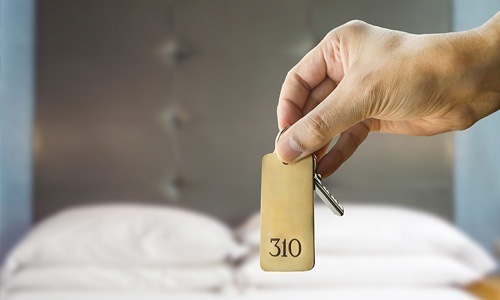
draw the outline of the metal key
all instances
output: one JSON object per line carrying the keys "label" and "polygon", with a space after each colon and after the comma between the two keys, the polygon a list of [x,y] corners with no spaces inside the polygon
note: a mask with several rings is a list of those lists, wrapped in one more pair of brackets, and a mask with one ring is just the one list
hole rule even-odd
{"label": "metal key", "polygon": [[[336,215],[343,216],[344,212],[343,208],[340,204],[331,194],[322,183],[321,175],[316,172],[317,162],[316,156],[313,153],[313,177],[314,189],[316,193],[330,210]],[[290,127],[288,126],[279,131],[274,144],[277,144],[281,135]]]}
{"label": "metal key", "polygon": [[315,172],[314,173],[313,177],[314,183],[314,189],[316,193],[331,211],[337,215],[341,216],[345,213],[343,208],[339,203],[331,194],[322,183],[321,175]]}
{"label": "metal key", "polygon": [[327,189],[322,183],[322,179],[321,175],[316,172],[317,162],[316,157],[317,156],[313,155],[313,162],[314,166],[313,175],[314,189],[316,193],[320,198],[333,213],[340,216],[344,215],[344,209],[340,204]]}

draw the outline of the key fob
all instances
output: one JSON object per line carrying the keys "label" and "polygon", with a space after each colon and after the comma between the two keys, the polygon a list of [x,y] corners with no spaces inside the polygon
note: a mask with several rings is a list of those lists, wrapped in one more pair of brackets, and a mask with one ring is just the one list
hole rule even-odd
{"label": "key fob", "polygon": [[260,262],[261,268],[266,271],[306,271],[313,268],[315,259],[314,248],[314,189],[313,182],[314,166],[313,157],[309,156],[293,164],[283,164],[274,152],[264,156],[262,160],[261,207],[261,225]]}

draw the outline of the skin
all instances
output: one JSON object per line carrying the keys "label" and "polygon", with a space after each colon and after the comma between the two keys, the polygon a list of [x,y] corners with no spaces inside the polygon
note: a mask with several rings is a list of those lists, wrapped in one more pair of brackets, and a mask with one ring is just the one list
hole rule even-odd
{"label": "skin", "polygon": [[[278,126],[280,130],[289,126],[279,139],[275,151],[283,162],[291,163],[315,152],[319,162],[317,171],[325,177],[333,173],[342,163],[348,159],[371,132],[379,132],[420,136],[427,136],[455,130],[464,130],[482,118],[500,109],[500,12],[494,17],[480,27],[468,31],[453,33],[418,35],[381,28],[359,21],[352,21],[334,29],[294,67],[288,73],[282,86],[277,109]],[[333,139],[340,134],[336,144],[328,151]]]}

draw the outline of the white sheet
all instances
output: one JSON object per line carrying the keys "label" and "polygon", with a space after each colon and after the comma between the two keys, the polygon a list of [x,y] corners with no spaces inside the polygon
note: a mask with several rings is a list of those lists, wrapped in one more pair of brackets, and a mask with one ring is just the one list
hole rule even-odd
{"label": "white sheet", "polygon": [[113,268],[89,266],[70,267],[66,266],[32,267],[19,270],[14,278],[5,281],[1,289],[14,292],[19,291],[42,290],[60,290],[60,289],[125,292],[150,291],[167,291],[171,292],[182,291],[188,291],[193,292],[201,290],[212,290],[231,285],[233,280],[233,272],[230,266],[221,264],[193,267],[167,267],[163,266],[147,267],[124,266],[120,268]]}
{"label": "white sheet", "polygon": [[303,288],[366,287],[410,287],[423,286],[428,287],[443,286],[461,286],[481,279],[482,275],[451,258],[445,256],[429,255],[346,255],[332,256],[316,255],[316,268],[307,272],[265,272],[261,270],[258,256],[247,260],[236,272],[236,282],[238,286],[249,287],[276,288],[293,288],[298,286]]}
{"label": "white sheet", "polygon": [[478,299],[461,290],[452,288],[392,288],[376,289],[372,288],[368,289],[344,289],[320,289],[298,290],[277,290],[255,291],[248,291],[241,293],[235,291],[222,293],[130,293],[88,292],[82,291],[78,292],[64,291],[34,291],[15,294],[1,299],[6,300],[117,300],[229,300],[233,299],[250,300],[276,300],[280,299],[295,300],[313,299],[318,300],[328,299],[347,300],[425,300],[471,300]]}
{"label": "white sheet", "polygon": [[[336,256],[345,254],[349,255],[356,254],[370,255],[375,254],[433,254],[450,256],[483,275],[495,270],[496,265],[495,261],[488,253],[456,227],[443,219],[428,213],[415,210],[391,206],[377,205],[349,205],[345,204],[346,213],[342,218],[336,217],[323,205],[316,205],[315,210],[315,250],[317,254],[330,254]],[[243,243],[251,248],[257,254],[260,242],[260,217],[257,212],[243,224],[237,231],[237,235]]]}

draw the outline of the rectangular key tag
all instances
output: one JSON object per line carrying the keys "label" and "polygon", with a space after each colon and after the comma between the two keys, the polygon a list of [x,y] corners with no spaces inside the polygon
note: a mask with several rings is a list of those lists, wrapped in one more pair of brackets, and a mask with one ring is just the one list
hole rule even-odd
{"label": "rectangular key tag", "polygon": [[262,160],[261,205],[261,217],[260,264],[263,271],[304,271],[311,270],[314,265],[314,221],[313,158],[309,156],[293,164],[284,165],[275,154],[271,153],[264,156]]}

